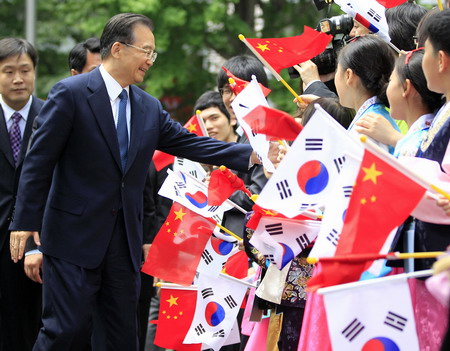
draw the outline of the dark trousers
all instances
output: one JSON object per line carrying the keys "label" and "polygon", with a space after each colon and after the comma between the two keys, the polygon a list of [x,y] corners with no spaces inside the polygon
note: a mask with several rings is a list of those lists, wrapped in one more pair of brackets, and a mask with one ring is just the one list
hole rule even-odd
{"label": "dark trousers", "polygon": [[105,329],[107,350],[127,350],[138,351],[137,326],[137,306],[140,283],[139,272],[134,271],[129,252],[123,219],[123,213],[119,212],[111,240],[104,259],[101,265],[95,269],[86,269],[57,258],[45,255],[43,264],[44,286],[43,292],[44,304],[42,321],[43,325],[39,334],[33,351],[87,350],[89,346],[92,330],[92,319],[94,308],[97,308],[97,315]]}
{"label": "dark trousers", "polygon": [[23,260],[17,263],[12,262],[9,247],[9,239],[0,251],[0,351],[30,351],[36,339],[40,325],[42,306],[42,289],[41,284],[33,282],[25,275],[23,267]]}

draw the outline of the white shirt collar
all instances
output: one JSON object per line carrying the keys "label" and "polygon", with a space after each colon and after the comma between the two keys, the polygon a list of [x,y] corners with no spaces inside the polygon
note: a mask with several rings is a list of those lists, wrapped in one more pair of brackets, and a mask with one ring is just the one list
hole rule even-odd
{"label": "white shirt collar", "polygon": [[100,72],[101,75],[105,83],[108,94],[111,101],[113,101],[117,99],[119,95],[122,91],[124,88],[127,92],[127,93],[129,97],[129,86],[122,88],[120,84],[109,74],[102,64],[99,68]]}
{"label": "white shirt collar", "polygon": [[26,123],[32,102],[32,97],[31,95],[28,101],[23,108],[18,111],[15,110],[5,103],[0,94],[0,104],[3,110],[6,122],[7,124],[10,119],[13,113],[15,112],[19,112]]}

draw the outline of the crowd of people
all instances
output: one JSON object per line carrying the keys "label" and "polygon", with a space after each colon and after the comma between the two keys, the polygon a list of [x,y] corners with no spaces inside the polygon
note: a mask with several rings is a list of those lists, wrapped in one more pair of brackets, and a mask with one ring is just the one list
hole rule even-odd
{"label": "crowd of people", "polygon": [[[100,39],[91,38],[75,46],[69,54],[69,77],[57,83],[44,101],[33,96],[38,54],[34,47],[24,39],[8,38],[0,39],[0,161],[2,172],[0,185],[0,351],[55,350],[159,350],[147,342],[148,323],[159,306],[150,302],[157,300],[153,277],[139,272],[153,241],[170,210],[172,201],[157,195],[171,165],[157,171],[151,157],[156,149],[201,163],[209,173],[218,166],[225,165],[234,171],[252,194],[259,194],[271,176],[252,148],[233,111],[232,103],[239,93],[229,82],[229,71],[236,78],[250,83],[253,76],[265,87],[269,86],[266,70],[256,57],[239,54],[226,61],[217,75],[217,90],[207,91],[197,99],[194,109],[202,119],[209,137],[196,136],[171,119],[159,101],[138,87],[157,58],[152,21],[143,15],[124,13],[112,17],[106,24]],[[346,45],[338,52],[336,73],[322,77],[313,61],[302,62],[294,67],[300,74],[303,93],[297,103],[296,120],[304,126],[310,121],[317,103],[353,136],[367,135],[373,142],[396,157],[420,157],[438,162],[444,172],[450,170],[442,164],[449,155],[450,121],[450,9],[428,11],[416,4],[406,3],[386,11],[391,43],[401,51],[400,55],[381,38],[356,21]],[[311,244],[292,260],[279,304],[255,297],[255,305],[283,317],[277,332],[277,350],[297,350],[307,298],[307,283],[315,268],[305,260],[315,243]],[[411,217],[398,229],[391,251],[445,251],[449,244],[450,200],[441,195],[435,200],[436,224]],[[234,208],[224,213],[221,225],[242,238],[241,248],[248,256],[249,268],[259,266],[263,276],[268,270],[267,258],[250,243],[254,231],[245,227],[255,202],[242,192],[236,192],[229,198],[249,215]],[[271,142],[268,156],[276,168],[289,150]],[[248,337],[241,334],[241,344],[223,346],[222,350],[245,350]],[[414,270],[429,269],[435,260],[421,259],[414,262]],[[437,340],[444,351],[450,344],[450,335]],[[402,247],[412,231],[414,235],[414,245]],[[439,321],[447,320],[448,316],[440,316]]]}

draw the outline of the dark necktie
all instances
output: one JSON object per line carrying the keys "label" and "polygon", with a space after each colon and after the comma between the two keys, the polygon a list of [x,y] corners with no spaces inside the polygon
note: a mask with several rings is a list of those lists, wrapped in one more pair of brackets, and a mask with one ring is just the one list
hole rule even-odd
{"label": "dark necktie", "polygon": [[120,100],[119,105],[119,109],[117,127],[117,132],[121,161],[122,165],[122,169],[124,172],[126,166],[128,149],[128,136],[126,116],[126,108],[128,96],[127,92],[124,88],[119,96]]}
{"label": "dark necktie", "polygon": [[22,117],[20,113],[16,112],[14,112],[11,118],[13,122],[8,132],[9,134],[10,142],[13,155],[13,158],[15,162],[16,165],[17,163],[21,146],[21,134],[19,125],[19,121],[20,121]]}

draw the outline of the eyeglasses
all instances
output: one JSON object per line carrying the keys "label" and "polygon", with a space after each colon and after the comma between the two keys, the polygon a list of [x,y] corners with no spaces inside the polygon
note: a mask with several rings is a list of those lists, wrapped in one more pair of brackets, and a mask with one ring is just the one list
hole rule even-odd
{"label": "eyeglasses", "polygon": [[219,88],[219,92],[222,97],[228,97],[232,95],[234,93],[230,86],[226,86],[222,88]]}
{"label": "eyeglasses", "polygon": [[124,45],[129,47],[134,48],[145,53],[146,58],[150,59],[152,62],[153,64],[156,60],[158,55],[158,53],[152,50],[149,50],[138,47],[127,43],[124,43],[120,42]]}

